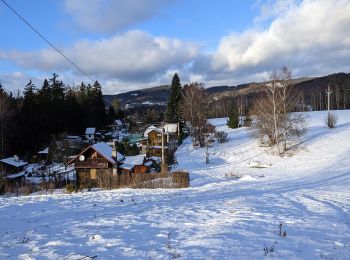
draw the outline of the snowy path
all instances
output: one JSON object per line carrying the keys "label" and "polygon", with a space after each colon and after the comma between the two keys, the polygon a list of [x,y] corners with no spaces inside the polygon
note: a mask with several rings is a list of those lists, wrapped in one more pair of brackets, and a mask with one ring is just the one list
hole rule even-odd
{"label": "snowy path", "polygon": [[[303,148],[292,157],[282,158],[270,155],[256,145],[245,130],[227,130],[223,124],[219,127],[229,132],[230,142],[211,147],[211,164],[204,165],[203,149],[193,149],[189,143],[183,145],[178,153],[179,168],[190,168],[193,187],[187,189],[175,190],[138,190],[126,189],[110,191],[101,191],[64,195],[33,196],[0,199],[0,259],[11,259],[87,259],[95,256],[99,259],[171,259],[180,257],[180,259],[260,259],[264,257],[264,247],[269,248],[268,256],[276,258],[301,259],[350,259],[350,111],[340,111],[338,129],[329,130],[322,127],[322,113],[311,113],[311,129]],[[247,167],[247,162],[236,163],[256,155],[261,160],[272,164],[270,168],[258,169]],[[238,180],[224,176],[231,171],[246,176]],[[287,233],[286,237],[279,237],[279,223]]]}

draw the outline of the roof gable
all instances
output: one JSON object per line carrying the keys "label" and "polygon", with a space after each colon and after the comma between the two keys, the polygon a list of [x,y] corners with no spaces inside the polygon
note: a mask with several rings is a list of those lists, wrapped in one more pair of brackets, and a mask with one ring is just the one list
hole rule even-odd
{"label": "roof gable", "polygon": [[122,126],[123,124],[121,120],[117,119],[118,120],[114,120],[113,124],[115,125]]}
{"label": "roof gable", "polygon": [[103,142],[101,142],[90,146],[85,149],[78,155],[69,162],[68,164],[72,164],[80,155],[85,153],[88,149],[92,149],[98,153],[98,154],[104,158],[109,162],[114,165],[118,162],[125,160],[125,159],[124,155],[123,155],[118,152],[117,153],[117,158],[113,157],[112,154],[112,147],[107,144]]}

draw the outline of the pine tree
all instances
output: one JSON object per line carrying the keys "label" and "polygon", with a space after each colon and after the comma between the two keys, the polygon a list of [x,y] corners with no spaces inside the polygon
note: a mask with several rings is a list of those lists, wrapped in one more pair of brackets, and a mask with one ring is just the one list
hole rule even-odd
{"label": "pine tree", "polygon": [[181,87],[180,79],[177,73],[175,73],[172,80],[171,87],[171,91],[167,106],[167,109],[165,114],[165,118],[167,122],[172,123],[177,123],[180,119],[181,112],[180,111],[180,105],[182,88]]}
{"label": "pine tree", "polygon": [[93,98],[91,107],[95,121],[93,125],[99,128],[105,125],[106,123],[106,111],[104,101],[103,99],[102,88],[99,82],[95,81],[92,87],[92,96]]}
{"label": "pine tree", "polygon": [[41,148],[40,145],[42,141],[43,137],[37,133],[41,132],[40,126],[41,122],[39,121],[41,116],[39,116],[42,111],[40,110],[38,96],[36,88],[32,81],[30,80],[24,89],[23,96],[24,96],[23,101],[20,112],[19,118],[21,131],[22,133],[19,138],[21,139],[21,145],[22,143],[21,151],[34,152],[37,148]]}
{"label": "pine tree", "polygon": [[229,114],[229,119],[227,121],[227,125],[231,128],[237,128],[238,126],[239,120],[239,116],[237,110],[234,108],[232,108]]}

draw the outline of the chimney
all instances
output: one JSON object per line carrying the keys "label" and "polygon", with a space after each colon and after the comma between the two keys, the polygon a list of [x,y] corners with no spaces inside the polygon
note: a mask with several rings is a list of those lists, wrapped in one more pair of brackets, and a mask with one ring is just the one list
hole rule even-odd
{"label": "chimney", "polygon": [[12,156],[14,157],[14,161],[17,162],[19,162],[19,157],[16,155]]}
{"label": "chimney", "polygon": [[113,156],[116,160],[117,162],[117,151],[118,141],[115,139],[113,139],[112,155],[112,158]]}

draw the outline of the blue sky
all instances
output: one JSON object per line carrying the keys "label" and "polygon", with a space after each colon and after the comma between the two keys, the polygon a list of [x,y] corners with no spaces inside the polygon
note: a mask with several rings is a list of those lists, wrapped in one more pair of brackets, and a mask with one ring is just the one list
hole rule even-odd
{"label": "blue sky", "polygon": [[[325,75],[335,72],[349,72],[350,44],[350,4],[348,0],[223,0],[219,1],[181,0],[150,0],[146,1],[134,0],[49,0],[26,1],[22,0],[6,0],[10,5],[57,47],[94,79],[99,80],[107,92],[114,93],[169,83],[174,72],[179,72],[182,82],[199,81],[205,83],[206,87],[217,85],[227,85],[266,80],[270,72],[286,65],[291,69],[296,77]],[[12,91],[23,88],[30,78],[39,86],[54,72],[58,73],[66,84],[72,85],[90,81],[59,55],[20,20],[0,1],[1,40],[0,45],[0,81],[7,89]]]}

